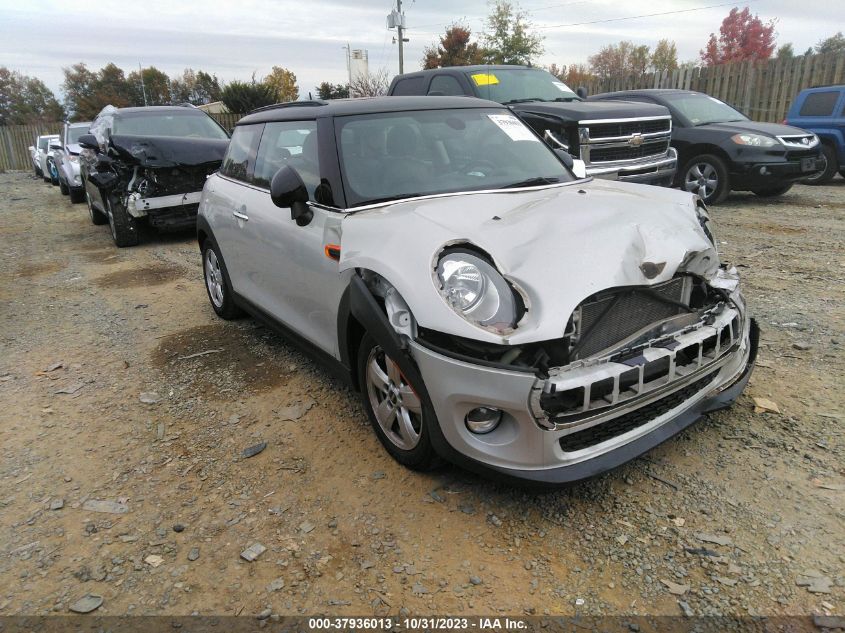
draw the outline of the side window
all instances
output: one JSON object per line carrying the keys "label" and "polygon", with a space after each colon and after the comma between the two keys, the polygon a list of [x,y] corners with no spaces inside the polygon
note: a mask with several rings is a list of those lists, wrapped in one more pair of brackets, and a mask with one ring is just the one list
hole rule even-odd
{"label": "side window", "polygon": [[817,92],[808,94],[800,109],[799,116],[832,116],[835,105],[838,100],[840,92],[836,91],[827,91],[823,92]]}
{"label": "side window", "polygon": [[313,201],[316,187],[320,184],[320,176],[318,150],[317,125],[315,121],[286,121],[265,124],[256,158],[253,181],[257,186],[268,188],[273,177],[278,170],[287,165],[295,168],[303,179]]}
{"label": "side window", "polygon": [[248,183],[255,161],[255,152],[263,125],[259,124],[236,126],[220,171],[222,175]]}
{"label": "side window", "polygon": [[390,94],[393,96],[407,96],[422,95],[423,93],[425,81],[425,77],[419,76],[399,80],[396,84],[392,93]]}
{"label": "side window", "polygon": [[463,96],[465,93],[459,82],[455,77],[448,75],[437,75],[432,80],[430,85],[428,94],[432,94],[434,93],[446,96]]}

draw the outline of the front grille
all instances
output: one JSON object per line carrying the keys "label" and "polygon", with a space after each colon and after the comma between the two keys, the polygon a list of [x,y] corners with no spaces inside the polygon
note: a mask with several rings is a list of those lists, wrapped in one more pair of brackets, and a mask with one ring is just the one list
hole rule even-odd
{"label": "front grille", "polygon": [[625,136],[630,136],[636,134],[649,134],[670,131],[670,119],[658,119],[656,120],[650,120],[610,123],[591,123],[588,125],[591,139],[620,137]]}
{"label": "front grille", "polygon": [[664,154],[668,151],[669,143],[669,139],[660,139],[653,141],[644,141],[641,146],[604,147],[597,145],[592,146],[590,150],[590,159],[592,163],[617,161],[622,160],[630,160],[652,156],[656,156]]}
{"label": "front grille", "polygon": [[656,418],[677,407],[712,383],[717,371],[705,376],[681,389],[631,412],[606,421],[586,429],[564,436],[560,440],[560,446],[564,452],[573,452],[594,446],[635,429],[648,423]]}
{"label": "front grille", "polygon": [[668,282],[652,287],[639,287],[621,290],[594,301],[583,303],[580,307],[579,339],[576,345],[578,358],[584,358],[620,342],[646,327],[687,311],[682,307],[671,302],[685,303],[687,293],[688,277],[676,277]]}

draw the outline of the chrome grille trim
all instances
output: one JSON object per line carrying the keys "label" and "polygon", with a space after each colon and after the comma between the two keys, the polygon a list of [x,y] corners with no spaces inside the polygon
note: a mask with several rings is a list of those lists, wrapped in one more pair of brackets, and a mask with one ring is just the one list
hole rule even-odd
{"label": "chrome grille trim", "polygon": [[[588,166],[593,165],[623,164],[646,161],[666,154],[671,139],[672,123],[670,115],[654,117],[641,117],[621,119],[592,119],[579,121],[579,143],[580,157]],[[594,136],[591,132],[590,125],[598,127],[619,124],[641,123],[645,125],[657,121],[667,121],[667,130],[655,132],[634,132],[626,135]],[[632,153],[644,145],[648,145],[648,152],[644,152],[640,155],[629,158],[615,158],[611,161],[605,160],[592,160],[590,154],[592,149],[607,148],[615,148],[624,149],[630,146]],[[666,141],[661,143],[654,141]]]}

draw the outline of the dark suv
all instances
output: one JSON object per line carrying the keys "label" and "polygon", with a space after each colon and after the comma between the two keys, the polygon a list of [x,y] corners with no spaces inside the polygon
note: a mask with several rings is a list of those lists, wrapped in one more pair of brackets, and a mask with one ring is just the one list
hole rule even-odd
{"label": "dark suv", "polygon": [[688,191],[698,194],[707,204],[717,204],[726,198],[731,190],[751,191],[762,197],[778,196],[787,192],[794,183],[823,170],[820,144],[816,135],[801,129],[773,123],[754,122],[724,102],[702,93],[672,89],[648,89],[592,95],[589,100],[599,102],[625,100],[666,106],[673,116],[672,144],[678,151],[680,167],[676,183]]}
{"label": "dark suv", "polygon": [[789,110],[785,123],[805,129],[816,134],[821,141],[825,167],[818,175],[805,180],[805,184],[823,184],[833,179],[837,171],[845,178],[845,84],[807,89],[799,93]]}
{"label": "dark suv", "polygon": [[551,73],[541,69],[512,65],[450,67],[428,70],[396,76],[392,81],[388,94],[392,96],[430,95],[435,96],[472,96],[505,104],[554,149],[563,149],[585,163],[587,175],[623,181],[662,185],[671,185],[677,164],[676,152],[670,146],[672,122],[669,113],[664,107],[639,103],[597,103],[585,101]]}
{"label": "dark suv", "polygon": [[137,245],[139,240],[138,222],[144,220],[157,229],[177,229],[195,227],[198,204],[206,178],[219,168],[229,140],[228,133],[206,113],[191,106],[160,106],[121,108],[106,106],[91,124],[90,133],[79,137],[81,174],[90,216],[94,224],[109,223],[115,243],[120,247]]}

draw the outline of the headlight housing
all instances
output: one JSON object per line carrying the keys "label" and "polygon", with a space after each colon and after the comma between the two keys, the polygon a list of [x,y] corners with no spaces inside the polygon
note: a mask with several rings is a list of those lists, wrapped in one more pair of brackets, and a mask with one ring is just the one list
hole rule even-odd
{"label": "headlight housing", "polygon": [[757,147],[771,147],[779,145],[778,141],[771,137],[762,135],[747,133],[740,133],[731,137],[731,140],[735,143],[741,145]]}
{"label": "headlight housing", "polygon": [[436,272],[440,286],[439,291],[448,305],[459,315],[468,321],[480,327],[489,328],[502,332],[514,328],[518,319],[518,306],[513,290],[505,279],[489,262],[475,254],[465,251],[452,251],[443,255],[437,265]]}
{"label": "headlight housing", "polygon": [[72,163],[76,163],[80,160],[79,159],[78,155],[70,154],[68,157],[69,161]]}

